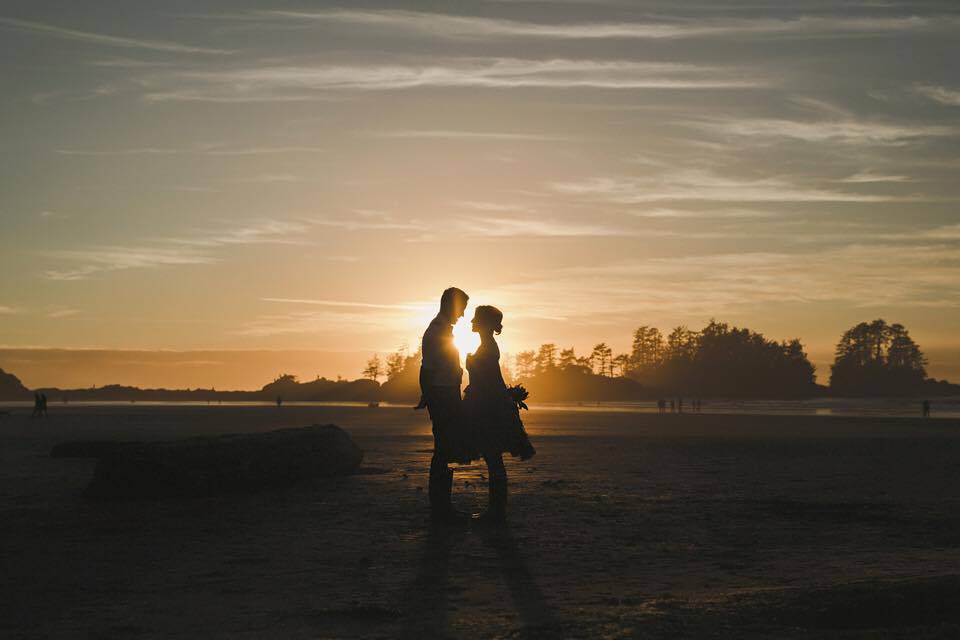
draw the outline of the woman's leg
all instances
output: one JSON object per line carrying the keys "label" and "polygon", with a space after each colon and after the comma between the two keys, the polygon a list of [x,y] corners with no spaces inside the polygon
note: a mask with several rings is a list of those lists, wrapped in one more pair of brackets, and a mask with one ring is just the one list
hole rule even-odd
{"label": "woman's leg", "polygon": [[489,483],[489,499],[488,518],[497,521],[505,520],[506,514],[507,490],[507,475],[501,453],[484,455],[484,459],[488,469]]}

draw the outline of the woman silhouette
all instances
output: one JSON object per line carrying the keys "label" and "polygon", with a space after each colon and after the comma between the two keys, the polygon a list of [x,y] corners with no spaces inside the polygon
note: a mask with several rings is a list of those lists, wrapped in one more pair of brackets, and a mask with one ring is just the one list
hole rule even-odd
{"label": "woman silhouette", "polygon": [[474,449],[483,457],[488,467],[489,481],[489,509],[480,519],[500,523],[506,518],[507,478],[502,456],[505,451],[524,460],[531,458],[536,451],[530,442],[519,414],[519,405],[523,399],[515,399],[509,392],[503,379],[499,364],[500,352],[493,334],[501,334],[503,313],[493,306],[483,305],[477,307],[472,322],[472,330],[480,335],[481,342],[476,352],[467,356],[466,367],[469,374],[469,383],[464,393],[464,411]]}

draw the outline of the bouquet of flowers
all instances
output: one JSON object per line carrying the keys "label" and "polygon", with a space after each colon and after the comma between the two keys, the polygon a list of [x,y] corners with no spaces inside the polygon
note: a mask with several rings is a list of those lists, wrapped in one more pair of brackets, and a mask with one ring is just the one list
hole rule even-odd
{"label": "bouquet of flowers", "polygon": [[506,389],[507,396],[520,408],[528,410],[528,406],[524,403],[530,393],[521,385],[516,385]]}

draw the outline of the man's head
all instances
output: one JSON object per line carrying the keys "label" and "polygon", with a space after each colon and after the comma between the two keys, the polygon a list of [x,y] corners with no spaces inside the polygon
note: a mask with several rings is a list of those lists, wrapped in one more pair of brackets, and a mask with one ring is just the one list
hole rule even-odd
{"label": "man's head", "polygon": [[456,323],[459,318],[463,316],[469,297],[464,291],[455,287],[450,287],[444,291],[441,297],[440,308],[440,313],[448,319],[452,325]]}

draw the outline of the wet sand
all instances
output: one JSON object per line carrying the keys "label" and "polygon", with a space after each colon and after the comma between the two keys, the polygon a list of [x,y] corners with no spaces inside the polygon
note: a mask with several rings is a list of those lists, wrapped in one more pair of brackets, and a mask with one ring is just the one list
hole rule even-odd
{"label": "wet sand", "polygon": [[[0,419],[0,638],[23,638],[766,637],[957,637],[960,632],[960,421],[797,416],[673,415],[538,410],[526,416],[539,455],[531,462],[507,461],[511,490],[508,528],[500,532],[434,529],[427,519],[425,485],[431,440],[425,415],[401,408],[173,406],[53,407],[47,420],[31,420],[20,406]],[[80,493],[92,474],[93,461],[48,458],[50,446],[68,439],[161,439],[333,422],[345,428],[366,451],[362,474],[283,490],[203,499],[103,503],[85,500]],[[478,465],[456,471],[456,502],[463,509],[482,509],[486,488]]]}

